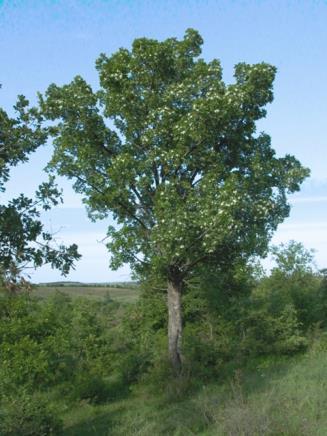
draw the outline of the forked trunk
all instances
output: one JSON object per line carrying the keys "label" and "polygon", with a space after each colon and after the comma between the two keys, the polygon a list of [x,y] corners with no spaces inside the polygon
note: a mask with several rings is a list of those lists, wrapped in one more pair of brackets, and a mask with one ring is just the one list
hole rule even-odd
{"label": "forked trunk", "polygon": [[182,282],[179,278],[172,276],[168,281],[168,287],[167,291],[168,295],[167,301],[168,305],[168,334],[169,356],[172,367],[175,373],[178,374],[181,372],[182,362],[181,350],[182,332],[182,309],[181,302]]}

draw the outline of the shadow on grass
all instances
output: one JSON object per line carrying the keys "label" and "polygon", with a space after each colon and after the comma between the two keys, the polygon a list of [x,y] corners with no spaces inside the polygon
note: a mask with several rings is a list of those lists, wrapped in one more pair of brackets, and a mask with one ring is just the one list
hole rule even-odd
{"label": "shadow on grass", "polygon": [[260,357],[249,358],[248,361],[244,360],[241,362],[231,362],[226,364],[218,378],[218,382],[222,385],[227,384],[228,386],[235,381],[235,377],[242,384],[248,394],[260,393],[273,385],[277,381],[287,375],[298,362],[303,358],[304,354],[300,352],[291,356],[270,356],[268,355]]}
{"label": "shadow on grass", "polygon": [[[114,435],[142,434],[147,435],[186,434],[204,434],[208,432],[217,430],[217,410],[222,406],[228,405],[225,418],[235,422],[235,412],[240,414],[239,421],[242,428],[250,426],[242,422],[252,418],[254,429],[261,428],[265,424],[261,416],[254,414],[246,399],[253,395],[270,390],[272,386],[285,376],[300,359],[294,359],[284,358],[275,359],[271,358],[253,360],[249,366],[244,368],[240,365],[232,365],[219,383],[207,380],[207,384],[197,383],[184,386],[178,386],[181,380],[175,384],[171,379],[166,386],[167,391],[162,386],[140,386],[131,396],[125,391],[119,395],[108,403],[84,412],[80,410],[78,422],[67,427],[64,434],[70,436],[76,435],[80,436],[95,435],[103,436]],[[237,410],[232,409],[233,404]]]}
{"label": "shadow on grass", "polygon": [[120,380],[111,380],[107,386],[108,391],[99,396],[92,399],[86,398],[76,405],[68,417],[68,420],[73,420],[72,424],[67,423],[65,427],[64,434],[70,436],[74,435],[78,436],[97,435],[103,436],[112,434],[112,428],[119,423],[126,410],[126,404],[129,404],[130,390],[128,385],[123,385]]}
{"label": "shadow on grass", "polygon": [[[270,388],[289,373],[305,356],[302,352],[292,356],[263,356],[240,361],[231,361],[222,365],[220,374],[211,377],[203,378],[199,378],[194,375],[188,379],[184,378],[166,380],[165,386],[162,385],[160,390],[162,395],[156,398],[154,406],[160,410],[163,407],[184,402],[191,398],[194,398],[209,386],[221,388],[220,392],[223,397],[228,397],[228,394],[233,395],[235,385],[243,389],[246,395],[251,395],[263,392]],[[157,388],[155,384],[150,389],[150,394],[154,394]]]}

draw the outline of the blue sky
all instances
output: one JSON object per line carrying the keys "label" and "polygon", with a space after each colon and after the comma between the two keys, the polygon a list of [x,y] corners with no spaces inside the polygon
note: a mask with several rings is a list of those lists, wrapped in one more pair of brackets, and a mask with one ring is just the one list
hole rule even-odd
{"label": "blue sky", "polygon": [[[96,59],[101,52],[112,53],[121,47],[130,47],[134,38],[144,36],[159,39],[175,36],[181,38],[188,26],[199,30],[204,39],[203,57],[208,60],[215,58],[221,59],[226,82],[232,82],[233,66],[238,62],[269,62],[278,67],[278,73],[274,88],[275,100],[268,108],[267,118],[258,124],[258,130],[264,130],[271,135],[273,146],[279,155],[291,153],[312,171],[301,192],[291,197],[292,208],[290,217],[281,225],[273,240],[274,244],[292,239],[303,242],[307,248],[315,248],[318,267],[327,267],[327,142],[325,130],[327,113],[327,1],[300,0],[296,1],[261,1],[177,0],[134,1],[20,0],[0,1],[0,105],[10,112],[17,95],[23,93],[34,103],[37,90],[43,92],[50,83],[65,84],[79,73],[96,88],[97,76],[94,66]],[[78,242],[83,258],[67,279],[86,281],[103,281],[126,280],[129,276],[128,266],[114,273],[108,269],[109,256],[101,240],[105,235],[108,222],[89,223],[79,197],[72,190],[68,181],[61,180],[65,195],[65,204],[44,216],[45,225],[54,231],[60,230],[58,237],[65,242]],[[9,198],[22,191],[32,195],[36,187],[45,177],[41,170],[49,158],[52,148],[46,145],[30,158],[30,162],[14,170],[4,198]],[[33,281],[48,281],[60,279],[59,273],[44,267],[32,275]]]}

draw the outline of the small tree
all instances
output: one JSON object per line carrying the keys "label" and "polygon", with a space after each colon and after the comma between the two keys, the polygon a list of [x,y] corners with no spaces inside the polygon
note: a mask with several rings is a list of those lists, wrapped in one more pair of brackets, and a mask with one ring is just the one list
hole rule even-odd
{"label": "small tree", "polygon": [[235,83],[227,86],[222,79],[222,70],[218,60],[207,62],[200,58],[202,39],[196,30],[188,29],[182,41],[171,38],[161,42],[144,38],[135,40],[131,50],[121,49],[109,57],[102,53],[96,64],[100,77],[100,90],[96,93],[79,75],[69,84],[61,87],[51,84],[40,100],[41,111],[46,118],[53,121],[50,131],[54,138],[54,152],[50,167],[74,180],[76,192],[82,193],[92,219],[102,219],[112,215],[118,226],[108,228],[111,267],[116,268],[128,262],[136,274],[142,277],[157,276],[166,281],[167,289],[169,354],[172,365],[178,373],[181,367],[182,316],[181,299],[185,280],[203,263],[219,268],[236,260],[263,254],[273,232],[290,212],[285,193],[296,191],[309,172],[292,156],[277,158],[271,146],[269,136],[263,133],[256,134],[256,121],[265,116],[265,105],[273,100],[272,87],[276,68],[264,63],[252,65],[241,63],[235,66]]}
{"label": "small tree", "polygon": [[278,246],[272,246],[271,250],[276,266],[272,271],[272,273],[277,272],[277,271],[285,276],[290,276],[296,274],[314,274],[314,249],[309,249],[311,250],[306,249],[302,243],[292,240],[285,244],[281,244]]}
{"label": "small tree", "polygon": [[[50,178],[49,182],[43,183],[39,188],[34,199],[30,199],[22,194],[17,198],[13,199],[6,204],[0,204],[0,277],[4,285],[15,292],[20,284],[26,285],[26,281],[22,278],[21,273],[26,267],[37,267],[49,262],[52,266],[59,269],[66,275],[76,259],[80,258],[75,243],[69,247],[61,245],[56,247],[51,245],[52,235],[44,230],[40,219],[40,209],[48,209],[53,205],[57,205],[61,198],[61,194],[54,183],[54,179]],[[46,141],[47,137],[46,131],[41,127],[41,117],[35,108],[28,108],[28,101],[21,95],[15,107],[17,118],[10,118],[6,112],[0,108],[0,192],[5,192],[5,184],[8,180],[10,175],[10,169],[20,163],[28,160],[28,155]]]}
{"label": "small tree", "polygon": [[322,316],[322,312],[321,308],[323,300],[321,290],[321,276],[319,276],[314,257],[314,250],[310,249],[306,249],[302,243],[292,240],[285,244],[271,247],[271,252],[275,265],[268,276],[262,280],[258,289],[266,295],[267,302],[269,301],[271,311],[277,313],[288,305],[294,308],[298,319],[303,329],[306,329],[314,324],[324,320],[325,316]]}

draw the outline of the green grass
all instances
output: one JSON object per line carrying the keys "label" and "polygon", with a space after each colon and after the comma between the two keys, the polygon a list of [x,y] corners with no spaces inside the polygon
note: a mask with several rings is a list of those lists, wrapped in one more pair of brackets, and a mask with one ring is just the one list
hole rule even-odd
{"label": "green grass", "polygon": [[138,435],[147,436],[158,435],[255,436],[267,435],[272,436],[286,435],[291,436],[327,436],[327,356],[326,347],[316,346],[306,354],[299,357],[251,362],[251,369],[238,370],[223,383],[212,383],[195,387],[186,395],[183,395],[183,381],[174,384],[168,382],[159,386],[154,390],[143,385],[135,388],[128,396],[105,405],[94,406],[87,403],[81,403],[74,410],[64,413],[65,435]]}
{"label": "green grass", "polygon": [[133,287],[123,288],[103,286],[104,287],[94,286],[60,286],[56,287],[48,286],[44,286],[40,285],[35,287],[32,292],[32,294],[38,297],[45,298],[53,294],[58,291],[66,294],[73,298],[76,297],[83,297],[99,301],[110,298],[116,301],[123,303],[134,303],[137,301],[139,294],[139,290],[137,287]]}

